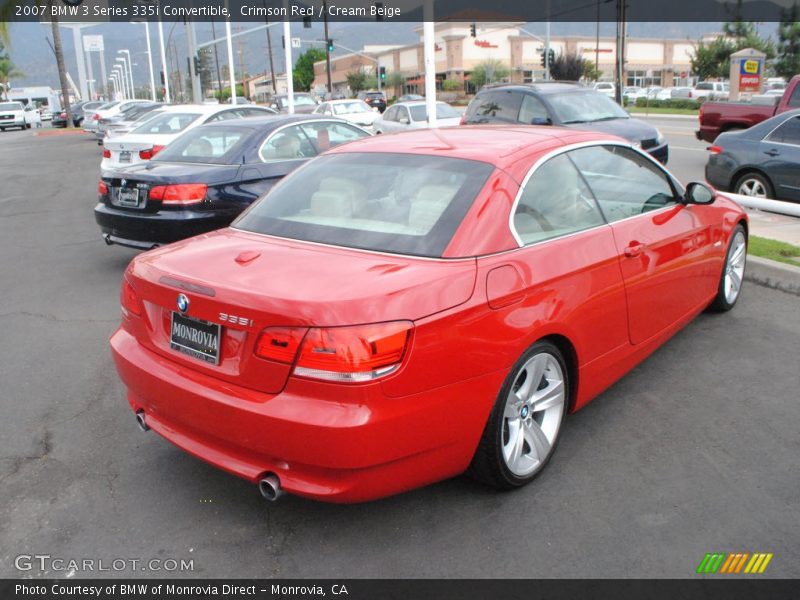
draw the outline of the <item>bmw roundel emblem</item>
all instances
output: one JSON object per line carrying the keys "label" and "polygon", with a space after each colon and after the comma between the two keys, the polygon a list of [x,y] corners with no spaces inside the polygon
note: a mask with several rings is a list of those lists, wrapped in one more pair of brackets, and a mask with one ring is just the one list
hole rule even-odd
{"label": "bmw roundel emblem", "polygon": [[186,313],[188,310],[190,302],[187,296],[183,294],[179,294],[177,298],[177,306],[181,313]]}

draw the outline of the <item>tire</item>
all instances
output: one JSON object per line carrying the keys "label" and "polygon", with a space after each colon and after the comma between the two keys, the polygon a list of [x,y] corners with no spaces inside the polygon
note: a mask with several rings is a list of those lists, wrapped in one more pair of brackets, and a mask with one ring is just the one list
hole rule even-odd
{"label": "tire", "polygon": [[743,281],[746,264],[747,248],[747,238],[744,227],[741,223],[736,226],[731,236],[718,286],[717,294],[708,309],[717,312],[727,312],[733,308],[741,294],[741,288]]}
{"label": "tire", "polygon": [[27,124],[27,122],[24,129],[31,129],[31,124]]}
{"label": "tire", "polygon": [[[569,372],[562,354],[556,346],[544,339],[530,347],[515,364],[501,388],[468,471],[476,479],[499,490],[515,489],[529,483],[542,472],[555,451],[570,395]],[[538,376],[535,389],[530,383]]]}
{"label": "tire", "polygon": [[772,185],[768,178],[760,173],[756,172],[749,172],[743,174],[737,178],[736,182],[733,187],[733,192],[739,194],[763,198],[774,198],[774,190]]}

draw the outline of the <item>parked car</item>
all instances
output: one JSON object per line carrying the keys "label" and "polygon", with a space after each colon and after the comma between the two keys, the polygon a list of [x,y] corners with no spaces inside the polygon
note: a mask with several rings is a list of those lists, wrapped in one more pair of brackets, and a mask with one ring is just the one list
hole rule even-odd
{"label": "parked car", "polygon": [[708,100],[712,101],[727,100],[729,96],[729,84],[726,82],[698,82],[692,91],[690,97],[697,100]]}
{"label": "parked car", "polygon": [[217,121],[275,114],[274,110],[266,107],[254,106],[232,106],[228,104],[216,105],[177,105],[164,107],[158,115],[145,121],[129,133],[123,135],[105,139],[103,143],[103,158],[101,162],[101,171],[125,167],[149,160],[185,131],[204,124]]}
{"label": "parked car", "polygon": [[677,86],[670,89],[670,99],[690,99],[693,88],[686,86]]}
{"label": "parked car", "polygon": [[53,115],[52,110],[48,106],[44,105],[39,108],[40,115],[42,121],[52,121]]}
{"label": "parked car", "polygon": [[683,187],[653,159],[625,141],[597,132],[500,126],[424,130],[360,140],[335,149],[297,169],[227,228],[134,257],[124,274],[121,291],[122,323],[110,340],[113,358],[137,422],[201,459],[252,482],[272,501],[283,492],[334,502],[365,501],[425,485],[465,472],[498,489],[515,489],[532,481],[549,463],[566,415],[583,407],[709,306],[724,312],[736,304],[746,260],[746,215],[739,205],[699,182]]}
{"label": "parked car", "polygon": [[386,95],[381,91],[360,91],[357,95],[357,99],[362,100],[372,108],[377,108],[381,113],[385,111],[387,106]]}
{"label": "parked car", "polygon": [[[72,114],[73,124],[74,127],[81,127],[86,117],[87,112],[92,115],[95,108],[102,106],[107,103],[101,101],[81,102],[76,103],[71,104],[70,109]],[[65,128],[67,124],[67,118],[66,111],[64,110],[54,114],[51,123],[51,127],[61,128]]]}
{"label": "parked car", "polygon": [[614,83],[610,82],[596,82],[593,86],[594,90],[612,99],[616,98],[615,97],[616,91],[616,87]]}
{"label": "parked car", "polygon": [[243,119],[230,119],[196,127],[185,132],[147,163],[105,171],[99,185],[99,202],[95,209],[95,218],[107,243],[139,248],[150,248],[226,226],[245,208],[287,174],[314,156],[338,145],[370,135],[367,131],[342,120],[306,115],[276,115]]}
{"label": "parked car", "polygon": [[[389,133],[428,128],[427,107],[424,100],[398,103],[390,107],[375,121],[374,128],[376,133]],[[458,126],[462,115],[448,104],[443,102],[436,102],[437,127],[445,127]]]}
{"label": "parked car", "polygon": [[0,102],[0,132],[10,128],[16,128],[23,129],[30,128],[33,120],[30,109],[25,107],[22,102],[16,101],[9,101],[5,102]]}
{"label": "parked car", "polygon": [[642,92],[642,88],[637,86],[628,86],[623,89],[623,97],[630,101],[635,102],[636,98],[638,98],[640,93]]}
{"label": "parked car", "polygon": [[166,105],[142,113],[134,121],[121,121],[117,123],[111,123],[105,130],[103,141],[123,135],[125,135],[142,125],[147,121],[160,115],[166,107]]}
{"label": "parked car", "polygon": [[331,92],[326,92],[323,97],[323,101],[338,100],[347,99],[347,96],[343,92],[337,91]]}
{"label": "parked car", "polygon": [[107,119],[128,111],[139,105],[151,104],[149,100],[126,100],[122,101],[108,103],[89,111],[84,111],[85,118],[83,123],[83,127],[85,131],[92,133],[96,132],[100,120]]}
{"label": "parked car", "polygon": [[[294,109],[295,114],[309,114],[314,111],[318,104],[312,95],[307,93],[293,93]],[[288,95],[282,94],[274,97],[270,103],[270,107],[280,113],[284,114],[288,114]]]}
{"label": "parked car", "polygon": [[95,137],[99,140],[104,139],[109,129],[117,129],[124,128],[137,121],[144,115],[160,109],[167,105],[160,102],[148,102],[140,104],[133,105],[127,110],[121,111],[114,116],[102,118],[97,122],[97,127],[94,133]]}
{"label": "parked car", "polygon": [[717,136],[723,132],[748,128],[771,117],[787,111],[800,108],[800,75],[796,75],[790,81],[777,105],[748,102],[704,102],[701,106],[699,114],[699,129],[696,133],[697,138],[709,142],[714,142]]}
{"label": "parked car", "polygon": [[764,121],[746,130],[727,132],[719,135],[713,145],[709,147],[710,155],[705,170],[707,181],[720,189],[750,196],[800,202],[800,110],[793,110]]}
{"label": "parked car", "polygon": [[324,102],[318,106],[313,112],[315,114],[337,117],[356,124],[362,127],[371,127],[379,115],[379,113],[364,102],[356,99],[350,100],[335,100]]}
{"label": "parked car", "polygon": [[425,98],[424,96],[417,94],[406,94],[400,96],[396,101],[397,103],[415,101],[424,100]]}
{"label": "parked car", "polygon": [[578,129],[603,132],[617,135],[637,144],[664,164],[668,162],[668,145],[658,129],[643,121],[633,118],[624,110],[606,96],[580,85],[566,83],[544,82],[533,84],[504,84],[486,87],[479,91],[470,103],[462,120],[462,124],[474,124],[493,123],[498,124],[519,123],[537,125],[556,125]]}

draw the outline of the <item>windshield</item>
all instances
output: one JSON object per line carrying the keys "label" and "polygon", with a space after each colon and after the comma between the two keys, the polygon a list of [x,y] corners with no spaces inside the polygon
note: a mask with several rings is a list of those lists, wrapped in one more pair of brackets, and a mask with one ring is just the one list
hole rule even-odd
{"label": "windshield", "polygon": [[234,223],[234,227],[248,231],[313,242],[411,255],[440,257],[478,193],[494,168],[487,163],[428,155],[350,152],[319,156],[288,176]]}
{"label": "windshield", "polygon": [[23,105],[18,102],[9,102],[5,103],[0,103],[0,110],[5,111],[14,111],[23,110]]}
{"label": "windshield", "polygon": [[372,109],[362,101],[353,101],[351,102],[332,104],[334,114],[339,115],[351,114],[367,112],[372,112]]}
{"label": "windshield", "polygon": [[[436,113],[437,119],[460,118],[461,115],[454,109],[446,103],[436,103]],[[417,105],[409,108],[412,120],[417,121],[427,121],[427,109],[426,105]]]}
{"label": "windshield", "polygon": [[595,92],[576,92],[564,94],[555,94],[547,96],[553,111],[560,122],[564,124],[575,123],[584,123],[605,120],[625,118],[631,118],[624,110],[612,100],[606,96]]}
{"label": "windshield", "polygon": [[252,130],[241,127],[212,125],[194,128],[179,137],[156,155],[152,160],[158,162],[179,162],[225,164],[232,164],[233,155],[239,155],[238,150]]}
{"label": "windshield", "polygon": [[187,113],[165,112],[159,115],[155,118],[148,120],[136,128],[132,130],[132,133],[139,134],[173,134],[182,131],[198,118],[202,115],[195,113]]}
{"label": "windshield", "polygon": [[[294,95],[294,104],[297,106],[304,105],[309,106],[307,105],[315,106],[316,102],[310,96],[304,95]],[[279,101],[281,108],[288,107],[288,97],[280,97]]]}

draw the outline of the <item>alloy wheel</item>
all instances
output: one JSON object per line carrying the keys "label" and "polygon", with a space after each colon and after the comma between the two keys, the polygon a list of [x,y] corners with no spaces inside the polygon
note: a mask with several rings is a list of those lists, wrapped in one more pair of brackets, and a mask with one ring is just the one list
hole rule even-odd
{"label": "alloy wheel", "polygon": [[739,186],[737,193],[748,196],[763,198],[767,198],[767,191],[764,185],[760,180],[752,178],[747,178]]}
{"label": "alloy wheel", "polygon": [[506,400],[503,417],[502,444],[502,454],[505,464],[511,473],[518,477],[527,477],[543,466],[552,450],[557,437],[565,407],[566,399],[564,374],[557,358],[548,352],[541,352],[530,358],[519,370]]}
{"label": "alloy wheel", "polygon": [[733,304],[736,300],[740,292],[746,261],[746,242],[744,234],[741,230],[737,230],[734,236],[728,255],[725,267],[724,284],[724,289],[725,299],[728,304]]}

